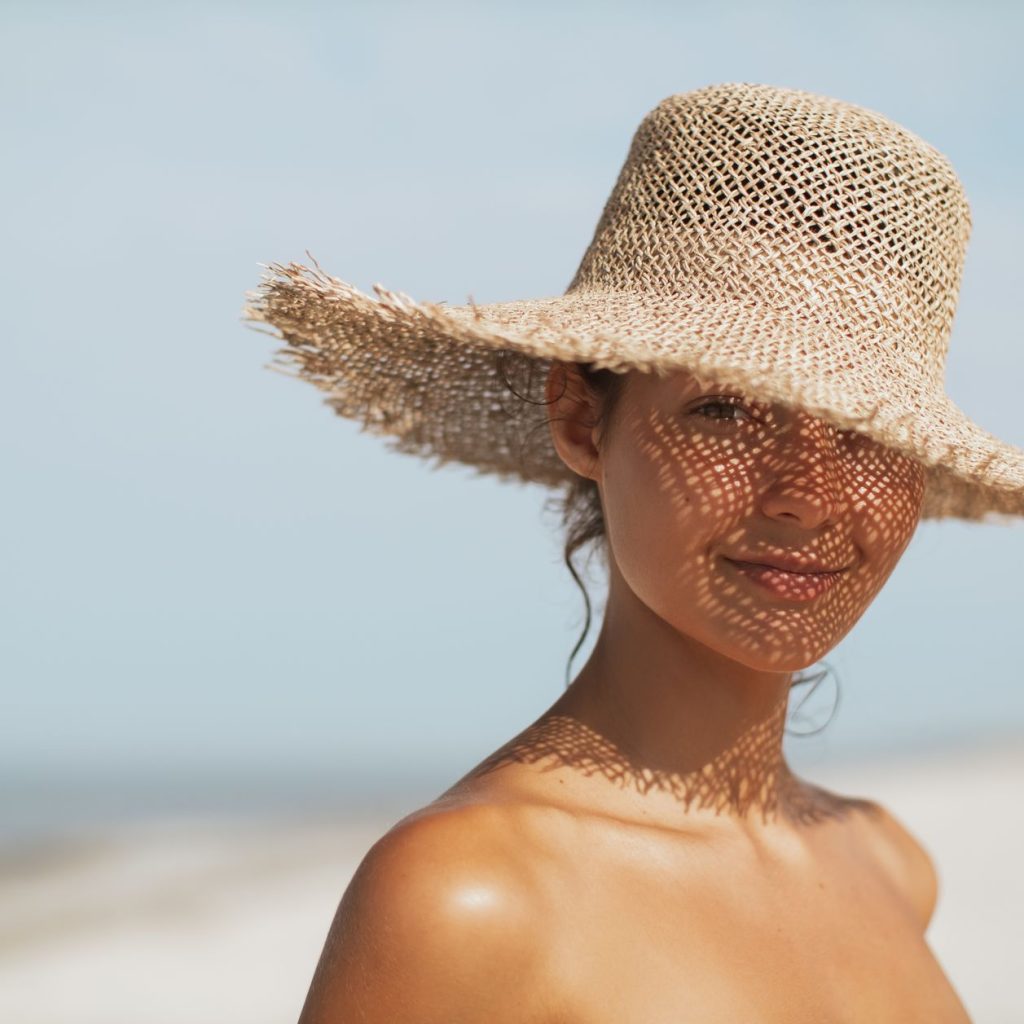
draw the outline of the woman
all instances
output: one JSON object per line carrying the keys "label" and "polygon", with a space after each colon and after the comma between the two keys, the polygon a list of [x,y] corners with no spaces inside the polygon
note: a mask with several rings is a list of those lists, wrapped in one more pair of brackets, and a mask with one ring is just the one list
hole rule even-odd
{"label": "woman", "polygon": [[923,938],[938,895],[935,868],[921,844],[877,802],[830,793],[792,774],[781,747],[793,674],[823,658],[850,631],[890,576],[922,517],[1024,515],[1024,454],[974,426],[942,393],[942,370],[969,227],[969,211],[949,162],[916,136],[872,111],[795,90],[732,82],[666,98],[643,120],[579,271],[564,296],[479,307],[424,305],[377,287],[379,304],[339,280],[292,265],[266,284],[247,315],[279,327],[305,377],[329,392],[334,409],[392,437],[395,449],[565,488],[565,515],[576,540],[599,540],[610,578],[603,624],[591,656],[566,690],[537,720],[425,807],[405,817],[369,850],[343,895],[299,1022],[417,1022],[894,1021],[965,1022],[968,1016]]}

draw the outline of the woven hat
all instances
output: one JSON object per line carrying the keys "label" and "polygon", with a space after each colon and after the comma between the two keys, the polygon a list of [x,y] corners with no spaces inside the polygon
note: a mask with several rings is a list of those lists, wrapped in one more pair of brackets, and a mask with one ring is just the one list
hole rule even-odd
{"label": "woven hat", "polygon": [[582,362],[600,368],[668,373],[681,369],[765,400],[796,407],[914,457],[927,469],[922,517],[982,520],[1024,515],[1024,450],[1000,440],[971,421],[944,393],[945,362],[972,218],[962,185],[946,156],[918,136],[873,110],[805,91],[751,83],[724,83],[669,96],[643,117],[581,263],[565,294],[482,305],[419,301],[374,283],[376,299],[315,266],[268,264],[258,290],[247,292],[243,320],[265,322],[284,343],[271,367],[312,382],[339,415],[360,421],[364,430],[389,439],[390,449],[433,460],[434,468],[453,461],[504,478],[558,486],[574,477],[552,446],[543,394],[552,360]]}

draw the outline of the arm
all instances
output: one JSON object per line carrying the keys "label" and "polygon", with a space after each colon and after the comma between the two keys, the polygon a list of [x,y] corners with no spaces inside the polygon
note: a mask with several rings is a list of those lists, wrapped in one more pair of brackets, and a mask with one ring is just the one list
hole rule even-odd
{"label": "arm", "polygon": [[888,870],[915,909],[921,924],[922,934],[927,931],[938,900],[939,880],[937,871],[931,856],[918,838],[884,807],[874,803],[880,833],[884,840],[882,854]]}
{"label": "arm", "polygon": [[542,1019],[533,1004],[538,987],[538,922],[531,917],[528,887],[507,862],[489,854],[469,822],[455,815],[401,822],[374,845],[361,863],[339,903],[298,1024],[452,1024],[524,1022]]}

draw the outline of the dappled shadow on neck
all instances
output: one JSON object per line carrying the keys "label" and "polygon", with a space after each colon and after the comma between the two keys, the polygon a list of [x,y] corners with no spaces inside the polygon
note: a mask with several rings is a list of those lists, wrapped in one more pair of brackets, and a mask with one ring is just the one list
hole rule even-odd
{"label": "dappled shadow on neck", "polygon": [[[871,801],[835,795],[795,777],[778,753],[779,720],[763,720],[740,735],[728,749],[685,772],[662,770],[656,765],[642,763],[587,724],[570,715],[550,714],[541,718],[477,765],[453,789],[475,783],[512,765],[529,766],[541,776],[563,770],[587,779],[604,778],[617,792],[609,794],[609,806],[621,807],[620,794],[631,791],[636,797],[636,811],[642,814],[644,797],[668,793],[679,805],[681,825],[688,814],[695,819],[705,811],[720,816],[804,826],[843,818],[858,810],[872,810]],[[786,709],[784,701],[778,712],[784,717]],[[564,786],[558,798],[565,799]]]}

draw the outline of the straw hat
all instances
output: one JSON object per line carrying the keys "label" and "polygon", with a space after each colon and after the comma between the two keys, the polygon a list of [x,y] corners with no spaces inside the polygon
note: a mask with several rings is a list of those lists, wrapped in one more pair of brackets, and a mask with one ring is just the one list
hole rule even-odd
{"label": "straw hat", "polygon": [[873,110],[802,90],[747,83],[724,83],[666,97],[643,118],[581,264],[564,295],[479,305],[420,302],[375,283],[376,299],[314,266],[270,264],[257,291],[248,292],[242,319],[267,323],[285,344],[272,367],[314,383],[339,415],[361,421],[363,430],[389,438],[389,449],[432,459],[435,467],[454,461],[503,478],[559,486],[573,477],[554,449],[546,424],[544,389],[552,359],[623,371],[633,368],[666,374],[681,368],[762,399],[804,409],[844,430],[857,430],[920,461],[927,469],[922,517],[999,521],[1024,514],[1024,451],[986,432],[956,407],[944,391],[945,362],[972,218],[962,185],[946,157],[915,134]]}

